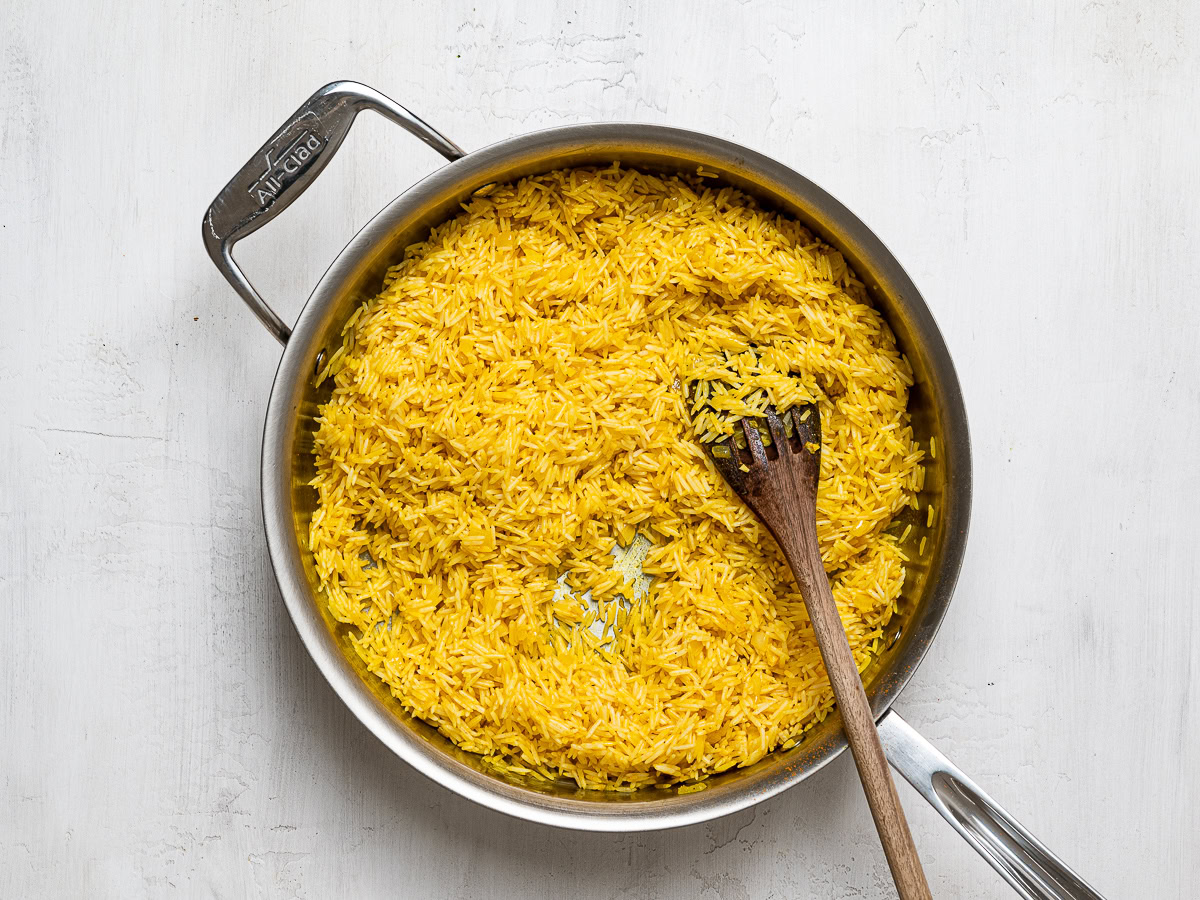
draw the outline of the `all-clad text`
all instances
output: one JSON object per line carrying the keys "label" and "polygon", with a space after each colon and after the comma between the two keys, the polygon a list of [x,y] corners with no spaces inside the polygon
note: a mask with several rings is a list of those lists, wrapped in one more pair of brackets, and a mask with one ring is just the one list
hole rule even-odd
{"label": "all-clad text", "polygon": [[263,207],[271,205],[283,189],[298,178],[318,156],[325,143],[323,139],[316,134],[306,129],[281,151],[267,151],[266,156],[267,169],[248,189],[256,198]]}

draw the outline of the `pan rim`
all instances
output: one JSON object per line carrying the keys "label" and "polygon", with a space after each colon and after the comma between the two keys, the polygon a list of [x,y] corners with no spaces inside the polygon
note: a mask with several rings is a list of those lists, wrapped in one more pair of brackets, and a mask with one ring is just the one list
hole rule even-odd
{"label": "pan rim", "polygon": [[639,831],[665,829],[705,821],[752,806],[804,780],[836,758],[847,746],[840,734],[827,746],[776,777],[728,790],[613,803],[542,794],[487,775],[437,749],[402,725],[350,667],[327,629],[304,571],[297,540],[291,491],[290,462],[300,386],[309,376],[324,317],[341,298],[343,286],[368,255],[391,237],[399,222],[422,211],[455,187],[475,189],[489,182],[486,173],[521,156],[569,150],[591,152],[610,143],[679,155],[682,169],[688,155],[719,158],[728,166],[782,185],[840,227],[836,237],[850,236],[899,292],[935,368],[949,445],[942,450],[955,458],[953,494],[941,513],[950,517],[943,531],[936,584],[927,585],[921,635],[914,635],[894,677],[874,691],[871,698],[876,719],[881,718],[915,673],[945,618],[963,558],[971,508],[971,457],[968,424],[959,382],[943,338],[921,294],[890,251],[856,215],[809,179],[767,156],[723,139],[667,126],[626,123],[593,123],[555,127],[505,139],[443,166],[392,200],[339,252],[303,306],[282,356],[270,392],[264,428],[261,463],[263,521],[271,562],[282,597],[303,644],[325,679],[355,716],[390,749],[419,772],[468,799],[499,812],[543,824],[588,831]]}

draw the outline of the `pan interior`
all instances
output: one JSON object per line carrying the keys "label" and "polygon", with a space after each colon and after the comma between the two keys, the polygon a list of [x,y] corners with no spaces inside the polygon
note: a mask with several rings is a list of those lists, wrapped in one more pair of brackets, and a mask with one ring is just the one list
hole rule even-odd
{"label": "pan interior", "polygon": [[[408,714],[383,682],[369,673],[349,642],[349,627],[334,621],[318,596],[318,580],[307,545],[308,525],[315,506],[313,447],[314,419],[330,388],[315,384],[320,362],[339,346],[343,323],[361,303],[378,293],[386,269],[402,257],[405,247],[425,237],[431,227],[456,214],[471,193],[490,184],[570,166],[622,164],[662,173],[694,173],[699,165],[772,209],[801,221],[845,256],[887,319],[915,372],[909,405],[915,439],[926,451],[936,439],[937,456],[929,458],[919,511],[904,510],[894,527],[913,526],[903,546],[910,558],[898,615],[892,619],[885,648],[864,675],[875,715],[881,715],[920,661],[942,618],[956,577],[969,505],[969,449],[956,378],[937,329],[911,281],[875,236],[837,201],[787,168],[736,146],[686,132],[642,126],[575,126],[516,138],[472,154],[440,170],[395,200],[358,234],[326,274],[301,315],[277,376],[271,408],[282,402],[276,477],[282,511],[292,527],[271,550],[277,567],[290,565],[305,588],[303,616],[321,619],[326,641],[367,693],[395,740],[380,734],[395,750],[399,742],[431,763],[425,770],[450,770],[486,792],[498,792],[522,803],[572,810],[636,810],[706,806],[727,812],[769,796],[828,761],[845,746],[836,713],[806,732],[792,749],[775,751],[756,764],[709,778],[703,791],[682,792],[677,784],[625,793],[578,789],[573,782],[549,782],[491,769],[479,756],[461,751],[434,728]],[[264,448],[264,477],[272,447],[271,413]],[[926,517],[930,502],[938,512],[929,526]]]}

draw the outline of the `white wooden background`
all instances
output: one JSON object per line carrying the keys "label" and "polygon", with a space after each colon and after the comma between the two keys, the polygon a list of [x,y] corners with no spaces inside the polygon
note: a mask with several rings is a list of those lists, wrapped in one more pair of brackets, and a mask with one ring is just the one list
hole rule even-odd
{"label": "white wooden background", "polygon": [[[406,768],[344,711],[297,641],[274,586],[261,531],[257,472],[261,422],[279,350],[218,276],[200,247],[200,217],[214,194],[293,108],[326,80],[355,77],[400,100],[469,149],[541,127],[594,120],[663,122],[717,134],[774,155],[835,193],[880,234],[923,289],[959,366],[971,419],[977,478],[971,542],[955,602],[937,644],[897,708],[1110,898],[1191,898],[1200,895],[1200,655],[1197,558],[1200,541],[1200,117],[1200,6],[1188,0],[994,3],[749,0],[745,3],[457,2],[4,2],[0,15],[0,379],[6,404],[0,438],[0,897],[42,897],[863,898],[889,896],[886,868],[848,757],[786,794],[729,819],[666,833],[598,837],[525,824],[476,808]],[[376,209],[439,163],[433,152],[380,120],[364,117],[316,188],[239,254],[253,280],[290,320],[331,258]],[[905,786],[903,795],[936,897],[1011,897],[988,867]]]}

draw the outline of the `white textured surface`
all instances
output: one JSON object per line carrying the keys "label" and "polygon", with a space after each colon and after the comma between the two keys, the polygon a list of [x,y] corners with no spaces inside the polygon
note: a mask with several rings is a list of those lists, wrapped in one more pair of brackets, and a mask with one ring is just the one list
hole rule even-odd
{"label": "white textured surface", "polygon": [[[785,795],[730,819],[668,833],[608,837],[557,832],[479,810],[408,770],[349,716],[306,658],[280,604],[261,537],[257,468],[261,421],[279,351],[203,256],[198,229],[206,204],[256,147],[319,84],[357,77],[410,106],[468,149],[543,126],[592,120],[656,121],[712,132],[774,155],[835,193],[881,235],[924,290],[959,365],[973,428],[977,482],[972,537],[957,597],[938,642],[897,708],[1111,898],[1200,896],[1199,638],[1200,448],[1200,181],[1197,174],[1200,7],[1191,2],[816,3],[797,13],[786,4],[424,3],[6,3],[0,14],[0,378],[7,407],[0,433],[0,592],[6,624],[0,649],[0,896],[763,898],[888,896],[886,869],[848,757]],[[357,124],[339,158],[285,218],[241,247],[246,271],[289,320],[342,243],[381,205],[438,163],[433,153],[378,119]],[[1002,883],[907,787],[901,788],[936,897],[1010,897]]]}

